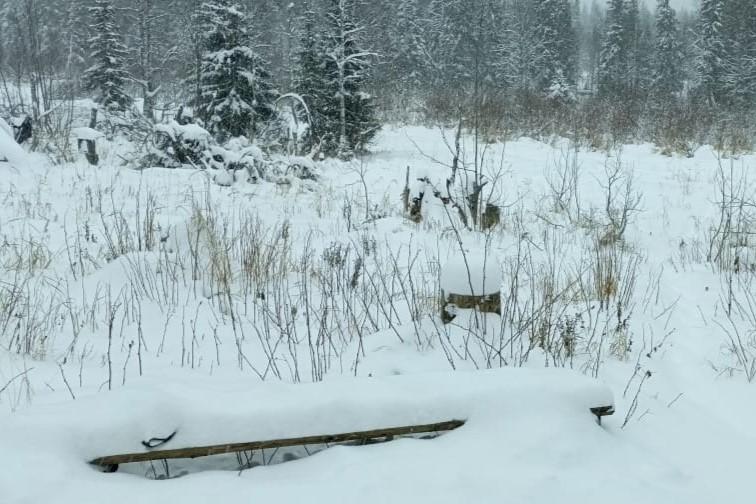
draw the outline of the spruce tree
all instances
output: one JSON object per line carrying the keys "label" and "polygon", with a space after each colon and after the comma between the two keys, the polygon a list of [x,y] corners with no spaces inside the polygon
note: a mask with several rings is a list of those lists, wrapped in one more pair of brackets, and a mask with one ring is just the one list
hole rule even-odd
{"label": "spruce tree", "polygon": [[656,40],[654,58],[654,68],[652,85],[655,97],[663,102],[672,99],[673,95],[682,89],[681,53],[678,35],[678,25],[675,11],[670,7],[670,0],[657,0],[656,21]]}
{"label": "spruce tree", "polygon": [[112,0],[95,0],[89,10],[93,23],[91,27],[92,34],[89,40],[91,66],[84,73],[83,79],[86,89],[95,92],[95,100],[107,110],[112,111],[124,111],[131,104],[131,99],[124,89],[129,76],[125,69],[125,63],[128,55],[126,47],[122,42],[116,23],[115,10]]}
{"label": "spruce tree", "polygon": [[231,0],[212,0],[202,4],[199,13],[199,22],[202,32],[202,50],[199,75],[199,92],[197,110],[207,129],[221,140],[239,136],[255,135],[266,121],[275,114],[274,103],[276,96],[261,58],[250,46],[250,37],[247,30],[248,22],[239,5]]}
{"label": "spruce tree", "polygon": [[608,29],[602,46],[598,71],[598,88],[600,94],[604,95],[619,96],[626,87],[626,83],[628,67],[627,35],[625,30],[626,26],[626,16],[624,0],[609,0],[606,24]]}
{"label": "spruce tree", "polygon": [[333,107],[332,96],[328,96],[329,91],[328,80],[325,72],[326,66],[326,58],[324,45],[318,29],[319,19],[316,13],[310,6],[309,2],[305,2],[303,15],[301,17],[300,39],[299,50],[297,54],[297,68],[294,75],[294,90],[303,100],[308,108],[310,123],[310,127],[306,141],[309,148],[320,142],[333,127],[329,122],[332,118],[333,114],[326,113],[329,107]]}
{"label": "spruce tree", "polygon": [[78,0],[68,0],[65,10],[64,17],[65,20],[62,27],[62,43],[65,54],[65,72],[69,79],[73,79],[83,70],[86,59],[87,45],[86,37],[81,28],[81,20],[83,16],[83,7]]}
{"label": "spruce tree", "polygon": [[638,0],[624,0],[622,20],[622,26],[623,42],[626,61],[626,74],[623,78],[623,83],[626,88],[638,91],[640,87],[644,69],[641,60],[642,54],[640,45],[642,40],[642,32],[640,16],[639,4]]}
{"label": "spruce tree", "polygon": [[370,60],[373,55],[361,47],[359,35],[363,29],[354,18],[354,0],[330,0],[326,23],[327,38],[325,44],[325,70],[329,103],[325,104],[322,113],[326,116],[324,138],[325,153],[334,154],[343,159],[349,159],[356,150],[362,149],[377,133],[379,125],[375,117],[374,103],[371,96],[363,90],[370,67]]}
{"label": "spruce tree", "polygon": [[491,0],[482,0],[472,8],[467,0],[432,0],[428,7],[430,18],[428,38],[430,53],[434,68],[435,87],[442,91],[456,90],[463,96],[471,94],[475,85],[489,87],[497,84],[497,71],[500,67],[494,57],[503,40],[501,3]]}
{"label": "spruce tree", "polygon": [[655,15],[649,10],[645,8],[640,13],[638,31],[638,36],[634,47],[632,53],[633,58],[629,64],[630,74],[629,79],[637,97],[642,98],[649,94],[653,81],[655,44],[654,35],[655,27]]}
{"label": "spruce tree", "polygon": [[423,33],[419,21],[419,16],[417,0],[398,0],[396,8],[395,21],[391,26],[391,45],[393,52],[388,63],[388,68],[391,72],[395,84],[401,93],[413,94],[422,85],[425,75],[424,71],[427,63]]}
{"label": "spruce tree", "polygon": [[433,0],[429,7],[432,18],[431,23],[433,50],[433,59],[435,63],[435,71],[434,75],[435,85],[438,90],[445,92],[451,89],[460,90],[464,87],[469,87],[469,83],[473,80],[474,66],[473,58],[476,52],[475,43],[477,38],[474,32],[475,28],[468,9],[463,0]]}
{"label": "spruce tree", "polygon": [[748,102],[751,108],[756,107],[756,4],[750,3],[745,19],[746,27],[744,33],[746,50],[742,57],[742,83],[742,90],[743,96]]}
{"label": "spruce tree", "polygon": [[153,121],[156,98],[160,86],[158,81],[160,77],[166,74],[168,63],[173,57],[177,44],[162,21],[168,18],[178,7],[174,0],[134,0],[135,4],[132,15],[129,19],[133,25],[133,32],[130,42],[133,49],[132,67],[135,79],[142,89],[143,105],[143,115]]}
{"label": "spruce tree", "polygon": [[724,0],[702,0],[700,9],[699,62],[699,74],[701,90],[704,97],[712,105],[724,101],[724,94],[725,63],[727,59],[722,28],[722,19]]}
{"label": "spruce tree", "polygon": [[741,106],[753,107],[756,89],[754,78],[756,55],[756,4],[751,0],[730,0],[723,4],[722,15],[722,29],[724,44],[726,49],[724,57],[724,73],[723,84],[727,97],[728,104]]}
{"label": "spruce tree", "polygon": [[536,10],[531,0],[512,0],[503,15],[502,31],[499,45],[496,50],[497,78],[505,88],[511,91],[533,91],[543,87],[543,74],[544,62],[548,53],[545,49],[541,28],[537,21]]}
{"label": "spruce tree", "polygon": [[572,9],[569,0],[536,0],[536,9],[537,29],[540,40],[540,44],[543,48],[543,56],[540,60],[541,89],[552,96],[563,96],[569,92],[569,88],[574,87],[576,80],[577,52],[577,41],[572,20]]}

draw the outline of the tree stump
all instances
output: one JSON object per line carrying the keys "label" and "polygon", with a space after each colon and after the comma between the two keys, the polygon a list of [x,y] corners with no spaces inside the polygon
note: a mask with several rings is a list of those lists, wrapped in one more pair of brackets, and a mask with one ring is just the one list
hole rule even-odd
{"label": "tree stump", "polygon": [[483,295],[467,295],[451,293],[445,293],[442,289],[442,300],[441,319],[444,324],[448,324],[456,318],[456,309],[475,309],[482,313],[493,313],[501,315],[501,298],[500,291],[491,294]]}
{"label": "tree stump", "polygon": [[72,132],[76,139],[78,151],[84,154],[90,165],[97,165],[99,161],[99,156],[96,147],[96,140],[105,135],[93,129],[84,127],[86,128],[75,128]]}
{"label": "tree stump", "polygon": [[486,230],[492,229],[496,227],[500,222],[501,216],[501,212],[499,207],[493,204],[487,203],[484,211],[481,217],[481,229]]}
{"label": "tree stump", "polygon": [[97,165],[99,161],[99,157],[97,153],[96,142],[99,138],[106,136],[95,129],[97,122],[97,109],[91,109],[90,126],[72,129],[72,135],[77,139],[77,148],[79,152],[83,152],[90,165]]}
{"label": "tree stump", "polygon": [[441,287],[441,318],[443,323],[448,324],[457,316],[456,311],[460,309],[476,310],[482,313],[495,313],[501,316],[501,272],[498,263],[491,253],[466,251],[450,259],[444,266],[442,270]]}
{"label": "tree stump", "polygon": [[18,118],[14,118],[12,121],[12,126],[14,134],[14,139],[19,145],[32,138],[33,132],[32,119],[27,115]]}
{"label": "tree stump", "polygon": [[96,166],[99,161],[99,157],[96,151],[96,144],[94,139],[84,139],[78,138],[77,140],[78,152],[84,152],[86,158],[90,165]]}

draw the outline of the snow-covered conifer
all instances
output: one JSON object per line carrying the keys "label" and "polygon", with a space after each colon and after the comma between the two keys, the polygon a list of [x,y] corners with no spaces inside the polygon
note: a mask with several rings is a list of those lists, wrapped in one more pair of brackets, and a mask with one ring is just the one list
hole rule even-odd
{"label": "snow-covered conifer", "polygon": [[558,90],[561,96],[575,83],[577,59],[577,45],[572,18],[572,10],[569,0],[536,0],[536,15],[537,31],[543,51],[543,57],[539,59],[541,88],[552,97]]}
{"label": "snow-covered conifer", "polygon": [[721,102],[723,98],[726,57],[725,44],[722,29],[723,0],[702,0],[700,9],[699,70],[700,85],[703,94],[710,104]]}
{"label": "snow-covered conifer", "polygon": [[274,115],[274,102],[276,94],[269,79],[269,74],[260,56],[253,50],[247,27],[248,21],[240,6],[231,0],[211,0],[202,4],[199,13],[199,25],[202,31],[202,50],[199,77],[199,91],[197,111],[205,123],[207,129],[220,139],[238,136],[254,135],[265,122]]}
{"label": "snow-covered conifer", "polygon": [[306,142],[311,146],[320,142],[330,129],[328,124],[333,114],[326,113],[329,107],[333,107],[332,98],[329,94],[329,85],[326,73],[326,59],[324,43],[318,28],[319,18],[309,2],[305,2],[304,11],[300,19],[300,39],[298,52],[296,56],[297,66],[294,76],[294,90],[304,101],[308,109],[311,123]]}
{"label": "snow-covered conifer", "polygon": [[679,41],[677,20],[675,11],[671,8],[669,0],[658,0],[656,14],[656,40],[654,58],[654,68],[652,85],[655,96],[659,99],[666,100],[672,99],[674,94],[682,90],[681,51]]}
{"label": "snow-covered conifer", "polygon": [[390,58],[388,66],[394,77],[395,84],[404,92],[413,93],[422,85],[427,63],[427,56],[425,48],[425,42],[419,16],[417,0],[399,0],[396,7],[395,21],[391,26],[391,45],[394,51]]}
{"label": "snow-covered conifer", "polygon": [[610,0],[606,16],[606,23],[607,29],[605,38],[602,46],[598,71],[598,83],[599,93],[606,95],[618,95],[626,85],[627,69],[627,59],[628,55],[627,46],[625,7],[623,0]]}
{"label": "snow-covered conifer", "polygon": [[95,0],[89,10],[92,20],[91,30],[92,34],[89,40],[91,65],[84,73],[83,80],[86,88],[95,92],[95,99],[106,109],[112,111],[123,111],[130,105],[131,99],[125,91],[125,87],[129,77],[125,67],[127,56],[127,49],[123,43],[116,24],[115,9],[112,0]]}
{"label": "snow-covered conifer", "polygon": [[361,47],[359,36],[364,27],[357,23],[354,17],[354,0],[330,0],[330,5],[326,15],[327,27],[325,70],[329,89],[328,96],[333,98],[323,112],[328,118],[326,126],[330,131],[325,135],[328,142],[324,144],[325,150],[344,158],[350,158],[355,151],[364,147],[377,132],[379,125],[375,118],[374,104],[371,96],[363,89],[371,64],[372,53]]}

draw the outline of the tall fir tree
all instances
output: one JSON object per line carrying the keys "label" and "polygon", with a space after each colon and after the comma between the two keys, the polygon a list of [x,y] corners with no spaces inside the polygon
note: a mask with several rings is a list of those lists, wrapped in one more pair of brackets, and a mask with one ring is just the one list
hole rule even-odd
{"label": "tall fir tree", "polygon": [[498,84],[497,71],[500,67],[494,57],[503,42],[501,24],[503,16],[501,3],[494,0],[480,0],[472,10],[467,0],[432,0],[428,6],[430,21],[428,27],[428,39],[431,58],[433,62],[434,89],[446,92],[453,90],[463,97],[472,93],[474,87],[491,87]]}
{"label": "tall fir tree", "polygon": [[529,0],[511,0],[503,14],[502,30],[499,44],[496,50],[497,78],[508,91],[535,91],[540,89],[543,83],[543,69],[548,52],[544,47],[544,42],[541,29],[537,21],[536,6]]}
{"label": "tall fir tree", "polygon": [[89,41],[91,66],[85,71],[83,78],[84,84],[87,89],[95,92],[95,100],[107,110],[112,111],[125,111],[131,103],[131,97],[126,93],[125,88],[129,76],[125,68],[126,61],[128,54],[126,47],[122,42],[116,22],[116,13],[112,0],[94,0],[93,5],[88,9],[92,18],[91,35]]}
{"label": "tall fir tree", "polygon": [[564,97],[576,83],[577,54],[577,41],[572,18],[572,7],[569,0],[536,0],[536,8],[537,30],[540,38],[544,53],[540,61],[541,89],[550,95]]}
{"label": "tall fir tree", "polygon": [[745,18],[746,25],[746,29],[744,30],[745,42],[747,49],[742,58],[742,85],[743,97],[749,101],[751,107],[756,107],[756,4],[751,2]]}
{"label": "tall fir tree", "polygon": [[640,46],[642,41],[642,31],[639,4],[639,0],[624,0],[622,20],[622,26],[623,42],[626,61],[626,74],[623,79],[625,88],[637,91],[641,88],[641,81],[643,76],[642,51]]}
{"label": "tall fir tree", "polygon": [[361,47],[359,36],[363,29],[354,18],[354,0],[330,0],[326,16],[325,71],[328,86],[326,96],[330,97],[330,103],[324,107],[323,113],[326,117],[324,136],[324,150],[343,159],[348,159],[358,150],[363,149],[378,131],[379,125],[375,117],[375,109],[372,97],[363,90],[374,54]]}
{"label": "tall fir tree", "polygon": [[175,11],[177,7],[175,0],[133,0],[135,5],[128,19],[133,27],[130,39],[130,46],[132,50],[132,72],[135,78],[135,82],[141,87],[143,102],[143,115],[153,121],[156,98],[160,88],[159,77],[167,73],[168,63],[175,57],[177,44],[161,21],[169,17],[171,12]]}
{"label": "tall fir tree", "polygon": [[626,12],[623,0],[609,0],[606,18],[606,34],[602,46],[598,71],[598,88],[599,94],[617,96],[621,94],[627,87],[628,58],[626,26]]}
{"label": "tall fir tree", "polygon": [[83,69],[86,61],[87,43],[86,37],[81,27],[81,20],[84,15],[84,9],[82,3],[78,0],[67,0],[64,16],[64,22],[62,28],[62,41],[65,54],[65,72],[70,80],[78,80],[78,76]]}
{"label": "tall fir tree", "polygon": [[654,35],[655,29],[655,14],[644,6],[640,12],[638,32],[638,37],[634,49],[633,59],[630,65],[632,72],[630,78],[635,91],[635,95],[642,98],[650,93],[653,80],[654,65],[655,43]]}
{"label": "tall fir tree", "polygon": [[587,87],[594,91],[598,91],[599,87],[599,82],[601,62],[601,56],[605,33],[604,9],[600,7],[598,1],[594,0],[584,20],[586,23],[584,26],[585,31],[584,36],[585,53],[587,68],[589,72],[588,77]]}
{"label": "tall fir tree", "polygon": [[729,105],[753,107],[756,96],[756,82],[754,82],[754,74],[756,62],[756,4],[751,0],[730,0],[723,3],[722,16],[722,26],[723,38],[725,42],[724,85]]}
{"label": "tall fir tree", "polygon": [[199,13],[199,22],[202,32],[202,49],[199,77],[199,91],[197,111],[208,130],[222,141],[230,137],[255,136],[265,122],[272,118],[275,112],[274,102],[276,94],[270,81],[270,77],[260,57],[250,46],[251,41],[247,28],[248,22],[240,6],[231,0],[212,0],[202,4]]}
{"label": "tall fir tree", "polygon": [[712,105],[724,102],[724,93],[725,67],[727,59],[722,22],[724,0],[702,0],[700,10],[699,58],[698,69],[701,91],[706,100]]}
{"label": "tall fir tree", "polygon": [[392,80],[402,94],[414,94],[423,84],[426,73],[427,59],[426,46],[420,21],[417,0],[400,0],[396,3],[395,22],[391,25],[390,38],[392,53],[390,57],[386,58],[387,68],[392,74]]}
{"label": "tall fir tree", "polygon": [[311,6],[306,0],[300,22],[300,34],[299,49],[296,56],[297,66],[294,75],[294,90],[304,101],[308,109],[310,122],[308,135],[305,140],[308,147],[312,147],[320,142],[331,128],[329,122],[334,114],[325,113],[329,107],[333,107],[332,96],[329,96],[329,83],[325,72],[326,66],[326,58],[324,44],[318,28],[320,19]]}
{"label": "tall fir tree", "polygon": [[662,103],[672,100],[675,94],[682,90],[682,55],[679,41],[678,24],[676,14],[670,5],[670,0],[657,0],[656,19],[655,25],[656,39],[654,57],[654,69],[652,81],[654,96]]}

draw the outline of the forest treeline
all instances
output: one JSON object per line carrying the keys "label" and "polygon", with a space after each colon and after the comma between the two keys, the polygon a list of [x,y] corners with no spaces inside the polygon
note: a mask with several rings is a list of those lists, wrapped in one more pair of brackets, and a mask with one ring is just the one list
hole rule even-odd
{"label": "forest treeline", "polygon": [[752,116],[756,101],[756,3],[751,0],[702,0],[697,11],[676,12],[667,0],[656,0],[652,9],[640,0],[612,0],[589,3],[573,0],[1,0],[0,5],[0,79],[5,116],[26,113],[43,129],[61,100],[91,97],[109,112],[130,111],[137,100],[142,115],[151,120],[184,106],[220,141],[239,136],[270,139],[281,130],[281,104],[285,102],[309,128],[301,140],[328,155],[347,157],[364,148],[384,122],[460,123],[490,137],[525,134],[539,138],[560,134],[599,149],[617,142],[652,141],[670,151],[686,153],[705,142],[735,150],[751,149],[754,132]]}

